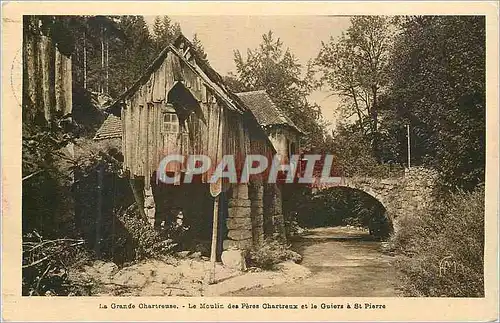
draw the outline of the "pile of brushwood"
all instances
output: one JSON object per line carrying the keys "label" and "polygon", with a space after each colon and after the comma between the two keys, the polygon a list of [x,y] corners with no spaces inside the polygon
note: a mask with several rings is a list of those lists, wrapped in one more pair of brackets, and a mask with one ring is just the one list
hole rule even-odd
{"label": "pile of brushwood", "polygon": [[68,296],[89,295],[92,284],[85,285],[70,281],[69,276],[69,271],[74,270],[88,261],[91,256],[85,248],[85,240],[64,238],[51,240],[45,239],[35,231],[23,236],[22,269],[23,278],[22,285],[22,295],[29,296],[54,296],[59,295]]}

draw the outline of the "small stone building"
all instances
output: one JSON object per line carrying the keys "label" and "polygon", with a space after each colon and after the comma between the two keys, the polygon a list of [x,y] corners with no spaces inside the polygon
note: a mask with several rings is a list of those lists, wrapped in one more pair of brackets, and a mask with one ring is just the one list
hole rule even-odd
{"label": "small stone building", "polygon": [[[217,165],[224,155],[243,156],[250,154],[261,154],[271,159],[282,141],[290,147],[297,147],[297,141],[277,139],[276,144],[268,136],[268,132],[279,138],[278,130],[274,123],[260,125],[258,114],[273,105],[265,92],[258,92],[259,97],[264,96],[263,106],[260,110],[253,101],[248,101],[245,94],[235,95],[228,90],[219,74],[204,60],[200,59],[191,43],[182,34],[175,42],[164,49],[135,84],[107,108],[112,114],[97,133],[95,140],[117,135],[117,118],[121,121],[121,137],[124,160],[123,167],[130,180],[137,202],[152,225],[159,227],[165,223],[173,223],[180,212],[184,221],[190,228],[193,240],[208,242],[212,236],[214,205],[218,207],[218,256],[223,250],[232,249],[247,250],[262,243],[265,236],[286,239],[279,189],[275,184],[264,184],[264,179],[258,178],[251,180],[249,184],[208,183],[208,174],[195,175],[192,184],[185,184],[182,180],[190,171],[188,165],[177,163],[168,163],[164,171],[169,176],[179,176],[180,181],[168,185],[158,181],[156,172],[162,158],[169,154],[191,155],[195,154],[206,155],[211,158],[213,167]],[[271,115],[276,117],[277,109]]]}

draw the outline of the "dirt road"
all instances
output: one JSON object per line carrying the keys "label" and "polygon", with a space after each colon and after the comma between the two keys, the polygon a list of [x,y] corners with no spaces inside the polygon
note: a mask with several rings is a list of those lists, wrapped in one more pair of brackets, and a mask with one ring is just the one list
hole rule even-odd
{"label": "dirt road", "polygon": [[331,228],[319,228],[310,230],[310,234],[304,236],[293,243],[293,249],[303,255],[303,260],[301,264],[311,270],[312,274],[308,277],[294,282],[263,288],[237,291],[228,295],[235,296],[292,296],[327,297],[393,297],[398,295],[395,286],[396,278],[395,271],[390,264],[391,257],[381,252],[381,243],[372,240],[367,232],[353,229],[335,227]]}

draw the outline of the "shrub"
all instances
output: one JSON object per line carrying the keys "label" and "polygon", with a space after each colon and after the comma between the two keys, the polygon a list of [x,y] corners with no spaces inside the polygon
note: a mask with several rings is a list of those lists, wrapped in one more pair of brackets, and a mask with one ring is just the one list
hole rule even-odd
{"label": "shrub", "polygon": [[70,170],[71,162],[71,157],[66,147],[75,142],[74,125],[64,118],[57,116],[49,123],[43,126],[23,124],[22,149],[22,209],[23,233],[27,234],[35,230],[46,238],[54,238],[60,236],[61,232],[68,233],[69,219],[72,212],[70,188],[72,179]]}
{"label": "shrub", "polygon": [[117,212],[117,216],[131,237],[135,256],[135,260],[139,260],[147,258],[159,258],[167,256],[173,252],[177,244],[173,240],[178,236],[172,236],[169,231],[160,232],[156,230],[149,224],[147,220],[141,216],[135,203],[122,212]]}
{"label": "shrub", "polygon": [[484,243],[484,187],[480,187],[471,193],[459,192],[442,197],[427,210],[413,215],[408,215],[399,219],[399,229],[391,239],[391,243],[396,253],[396,265],[402,274],[402,290],[407,296],[456,297],[484,297],[483,257]]}
{"label": "shrub", "polygon": [[305,229],[299,225],[299,224],[295,219],[293,220],[285,221],[286,234],[289,238],[297,236],[299,236],[305,232]]}
{"label": "shrub", "polygon": [[248,264],[253,267],[258,267],[263,269],[270,270],[274,269],[275,265],[281,262],[290,260],[295,262],[299,262],[302,260],[302,256],[294,251],[290,250],[290,246],[275,240],[266,240],[261,246],[253,249],[249,253],[247,259]]}

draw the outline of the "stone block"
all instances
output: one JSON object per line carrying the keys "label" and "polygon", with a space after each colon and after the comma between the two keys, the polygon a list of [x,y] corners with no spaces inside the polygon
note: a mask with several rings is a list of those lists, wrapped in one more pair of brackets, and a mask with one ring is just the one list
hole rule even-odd
{"label": "stone block", "polygon": [[248,185],[246,184],[238,184],[234,186],[232,192],[232,197],[236,199],[248,199]]}
{"label": "stone block", "polygon": [[156,212],[154,208],[147,208],[146,207],[145,212],[149,223],[153,228],[155,224],[155,214]]}
{"label": "stone block", "polygon": [[240,249],[247,250],[251,248],[252,248],[252,239],[242,240],[238,241],[227,239],[223,241],[223,250],[234,249]]}
{"label": "stone block", "polygon": [[263,198],[264,191],[263,186],[259,185],[251,185],[249,188],[249,198],[252,200],[262,200]]}
{"label": "stone block", "polygon": [[155,206],[155,202],[153,197],[151,196],[149,196],[145,198],[144,203],[144,207],[147,208],[154,208]]}
{"label": "stone block", "polygon": [[224,266],[229,268],[238,270],[242,271],[246,270],[245,252],[241,250],[226,250],[222,252],[221,259]]}
{"label": "stone block", "polygon": [[228,217],[233,218],[246,218],[246,217],[250,218],[251,216],[251,209],[248,207],[232,207],[228,208]]}
{"label": "stone block", "polygon": [[252,209],[254,207],[258,207],[263,208],[264,204],[263,200],[249,200],[251,201],[251,205]]}
{"label": "stone block", "polygon": [[251,200],[247,199],[229,199],[228,202],[228,207],[250,207],[251,205]]}
{"label": "stone block", "polygon": [[228,233],[228,238],[232,239],[233,240],[242,240],[251,239],[252,237],[252,235],[251,228],[249,229],[243,229],[229,230]]}
{"label": "stone block", "polygon": [[226,219],[226,225],[229,230],[238,229],[250,229],[252,225],[252,222],[250,217],[243,217],[245,218],[237,217],[230,217]]}
{"label": "stone block", "polygon": [[263,226],[263,224],[264,220],[262,216],[258,217],[253,217],[252,220],[252,226],[254,227],[259,226]]}

